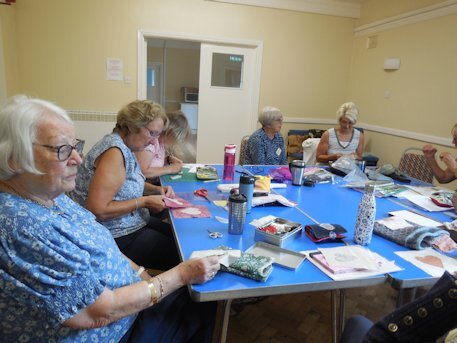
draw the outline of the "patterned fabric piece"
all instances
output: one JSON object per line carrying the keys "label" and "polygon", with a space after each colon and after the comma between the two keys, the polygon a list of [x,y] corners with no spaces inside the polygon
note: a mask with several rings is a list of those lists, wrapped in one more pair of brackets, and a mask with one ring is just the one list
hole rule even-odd
{"label": "patterned fabric piece", "polygon": [[248,141],[246,149],[245,164],[250,165],[288,165],[285,149],[284,140],[280,133],[276,133],[273,139],[270,139],[262,128],[260,128],[251,135]]}
{"label": "patterned fabric piece", "polygon": [[432,246],[434,240],[439,237],[443,235],[449,235],[449,232],[441,229],[435,228],[420,227],[414,226],[409,227],[396,230],[392,230],[388,228],[384,225],[376,222],[374,226],[374,233],[378,235],[408,248],[418,250],[424,249]]}
{"label": "patterned fabric piece", "polygon": [[121,253],[108,230],[103,226],[96,222],[93,214],[76,204],[64,194],[55,199],[57,205],[50,209],[14,195],[0,192],[0,342],[118,342],[136,319],[134,315],[123,318],[107,326],[96,329],[81,330],[64,327],[62,323],[95,301],[105,288],[114,289],[128,285],[140,280]]}
{"label": "patterned fabric piece", "polygon": [[[91,180],[95,172],[95,162],[97,158],[109,149],[114,147],[119,149],[123,153],[126,174],[124,183],[115,195],[113,201],[123,201],[140,197],[143,195],[145,178],[141,171],[139,164],[134,154],[124,143],[120,136],[116,132],[103,137],[100,141],[96,143],[85,157],[83,164],[79,167],[76,182],[76,189],[69,193],[71,197],[83,207],[86,201]],[[147,209],[143,208],[132,212],[111,220],[102,221],[101,223],[109,229],[114,238],[121,237],[132,233],[147,225],[149,218],[149,213]]]}
{"label": "patterned fabric piece", "polygon": [[419,154],[409,153],[404,153],[401,158],[400,163],[398,169],[409,176],[428,183],[433,183],[433,172],[431,168],[428,164],[426,160],[425,156]]}
{"label": "patterned fabric piece", "polygon": [[236,274],[241,276],[250,278],[259,281],[265,282],[273,270],[272,264],[274,260],[270,257],[258,256],[248,253],[242,253],[241,257],[227,267],[221,265],[221,270]]}

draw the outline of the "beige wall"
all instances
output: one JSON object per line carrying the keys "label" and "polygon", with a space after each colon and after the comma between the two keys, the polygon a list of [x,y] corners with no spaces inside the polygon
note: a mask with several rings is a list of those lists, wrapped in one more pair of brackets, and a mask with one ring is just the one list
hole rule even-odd
{"label": "beige wall", "polygon": [[[22,0],[11,6],[0,6],[1,41],[3,45],[7,95],[21,92],[55,101],[65,108],[115,112],[124,104],[136,98],[137,48],[137,31],[141,29],[151,31],[188,34],[202,36],[264,41],[260,102],[260,108],[268,104],[281,108],[286,117],[334,119],[337,107],[344,101],[353,100],[361,107],[360,122],[387,128],[393,128],[440,137],[449,137],[449,130],[455,122],[457,75],[456,59],[457,43],[451,34],[457,32],[457,16],[452,15],[378,32],[378,48],[366,50],[366,37],[354,37],[354,27],[443,1],[433,0],[368,0],[363,2],[361,20],[354,19],[196,0],[79,0]],[[383,163],[398,161],[403,146],[421,146],[424,142],[402,139],[400,144],[396,138],[367,131],[368,149],[380,157]],[[124,74],[132,78],[132,84],[106,80],[106,57],[123,58]],[[385,72],[382,67],[384,58],[401,57],[401,69],[394,72]],[[102,133],[88,125],[78,125],[81,134],[91,138],[101,137]],[[384,98],[385,91],[391,91],[390,99]],[[301,128],[313,125],[288,125]]]}

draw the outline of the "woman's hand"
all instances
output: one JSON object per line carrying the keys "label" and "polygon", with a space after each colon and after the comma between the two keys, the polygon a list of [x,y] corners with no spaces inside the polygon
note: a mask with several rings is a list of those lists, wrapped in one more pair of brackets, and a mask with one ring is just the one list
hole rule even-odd
{"label": "woman's hand", "polygon": [[426,158],[435,158],[435,155],[437,151],[438,150],[431,145],[429,144],[423,147],[422,150],[423,153]]}
{"label": "woman's hand", "polygon": [[183,166],[183,162],[179,159],[174,156],[170,155],[167,159],[169,165],[167,166],[170,174],[175,174],[180,172]]}
{"label": "woman's hand", "polygon": [[198,284],[203,283],[212,279],[216,274],[220,268],[219,259],[217,256],[211,256],[198,259],[192,259],[185,261],[178,265],[180,276],[181,274],[181,279],[184,284]]}
{"label": "woman's hand", "polygon": [[158,213],[164,210],[165,208],[164,195],[151,195],[142,197],[144,200],[144,206],[141,206],[151,210],[155,213]]}
{"label": "woman's hand", "polygon": [[175,194],[173,188],[170,186],[164,186],[162,187],[163,193],[165,196],[170,198],[174,198]]}

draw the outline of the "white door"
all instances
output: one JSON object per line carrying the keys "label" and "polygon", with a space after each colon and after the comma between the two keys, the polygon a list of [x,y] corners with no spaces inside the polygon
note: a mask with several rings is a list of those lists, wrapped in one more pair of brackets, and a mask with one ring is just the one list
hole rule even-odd
{"label": "white door", "polygon": [[164,107],[163,99],[164,87],[163,82],[162,63],[158,62],[147,62],[147,74],[146,78],[147,88],[147,99],[159,103]]}
{"label": "white door", "polygon": [[259,97],[261,54],[258,46],[250,47],[240,47],[202,43],[201,47],[198,118],[197,157],[197,163],[223,163],[224,144],[236,144],[238,156],[240,142],[242,137],[253,132],[256,128]]}

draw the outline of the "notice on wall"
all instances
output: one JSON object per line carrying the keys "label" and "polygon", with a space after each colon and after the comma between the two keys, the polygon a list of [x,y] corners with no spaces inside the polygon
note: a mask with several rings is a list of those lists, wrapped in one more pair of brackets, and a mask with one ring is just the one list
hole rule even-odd
{"label": "notice on wall", "polygon": [[107,80],[111,80],[122,81],[123,79],[123,60],[119,58],[107,58],[106,63],[106,74]]}

